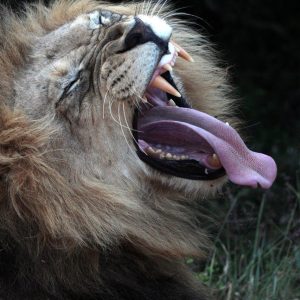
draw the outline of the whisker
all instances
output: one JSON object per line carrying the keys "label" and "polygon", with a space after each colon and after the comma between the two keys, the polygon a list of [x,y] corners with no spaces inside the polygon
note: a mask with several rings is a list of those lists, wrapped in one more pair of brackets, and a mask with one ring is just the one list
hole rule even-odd
{"label": "whisker", "polygon": [[145,14],[146,10],[144,9],[146,9],[146,5],[147,1],[145,0],[143,0],[143,2],[141,8],[141,14]]}
{"label": "whisker", "polygon": [[112,107],[112,106],[114,102],[114,100],[113,100],[111,101],[110,102],[109,107],[110,115],[113,121],[115,122],[122,127],[124,127],[128,129],[126,126],[118,122],[118,120],[113,116]]}
{"label": "whisker", "polygon": [[156,1],[155,5],[152,7],[151,15],[152,17],[155,13],[155,11],[157,7],[160,3],[162,0],[157,0],[159,1]]}
{"label": "whisker", "polygon": [[157,17],[159,15],[162,10],[165,6],[168,1],[169,0],[164,0],[164,1],[161,5],[157,13]]}
{"label": "whisker", "polygon": [[150,0],[149,2],[148,0],[147,10],[146,11],[146,15],[149,15],[151,8],[151,7],[153,4],[152,5],[152,0]]}
{"label": "whisker", "polygon": [[[120,110],[120,103],[121,105],[120,101],[118,104],[118,113],[119,123],[122,133],[123,136],[130,150],[130,152],[131,150],[133,154],[136,155],[134,150],[133,150],[126,137],[125,133],[123,129],[123,125],[121,121]],[[128,128],[125,126],[124,126],[124,127]]]}
{"label": "whisker", "polygon": [[106,98],[108,94],[109,91],[107,89],[107,91],[104,98],[102,107],[103,109],[103,113],[102,111],[103,115],[103,120],[105,117],[105,106]]}
{"label": "whisker", "polygon": [[[129,128],[129,127],[126,114],[125,111],[125,107],[123,102],[123,112],[125,123],[127,124],[127,128]],[[132,132],[134,130],[135,131],[137,132],[141,132],[142,131],[135,130],[134,129],[132,130],[130,130],[130,133],[133,139],[136,144],[137,145],[138,145],[138,141],[135,138]],[[144,154],[148,156],[148,155],[143,149],[139,148]]]}
{"label": "whisker", "polygon": [[[123,111],[125,122],[127,126],[123,126],[130,130],[130,132],[134,131],[135,132],[141,132],[141,131],[134,129],[129,126],[125,112],[125,108],[124,104],[125,104],[123,101]],[[132,137],[134,138],[133,135]]]}

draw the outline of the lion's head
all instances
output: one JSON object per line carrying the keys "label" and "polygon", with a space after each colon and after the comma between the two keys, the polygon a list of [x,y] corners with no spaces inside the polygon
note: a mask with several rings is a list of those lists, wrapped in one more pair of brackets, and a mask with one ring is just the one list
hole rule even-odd
{"label": "lion's head", "polygon": [[267,156],[249,151],[234,128],[236,121],[232,115],[232,103],[230,99],[224,71],[217,67],[210,49],[203,37],[177,19],[164,7],[149,4],[120,6],[88,0],[74,1],[57,1],[48,8],[40,4],[27,8],[25,15],[17,17],[5,10],[0,30],[1,43],[0,54],[1,81],[0,86],[0,186],[1,190],[0,203],[1,230],[4,236],[10,236],[22,247],[31,249],[34,241],[38,252],[44,247],[75,249],[79,246],[106,249],[125,240],[155,253],[167,253],[172,256],[194,255],[204,240],[196,233],[191,202],[185,197],[189,193],[208,195],[216,191],[228,179],[242,185],[269,187],[274,180],[276,169],[274,161]]}

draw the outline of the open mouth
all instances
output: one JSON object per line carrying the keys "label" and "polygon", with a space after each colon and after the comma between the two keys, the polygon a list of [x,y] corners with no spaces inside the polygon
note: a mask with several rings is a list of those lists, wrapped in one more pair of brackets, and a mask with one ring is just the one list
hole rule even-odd
{"label": "open mouth", "polygon": [[151,81],[146,90],[140,108],[136,110],[134,119],[133,132],[136,142],[138,156],[143,161],[159,171],[182,178],[198,180],[214,180],[227,174],[233,183],[255,187],[259,185],[264,188],[270,187],[276,176],[276,165],[272,158],[263,154],[253,152],[247,148],[240,136],[230,125],[202,112],[193,109],[180,94],[172,77],[172,68],[178,55],[187,60],[191,61],[191,57],[177,44],[169,42],[169,54],[163,56],[156,69]]}

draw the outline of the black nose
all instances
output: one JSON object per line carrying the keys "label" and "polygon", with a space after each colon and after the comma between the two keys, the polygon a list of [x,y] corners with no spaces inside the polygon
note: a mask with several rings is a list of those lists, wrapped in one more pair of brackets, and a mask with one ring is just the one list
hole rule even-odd
{"label": "black nose", "polygon": [[151,27],[145,24],[142,20],[137,17],[135,17],[135,22],[136,22],[134,26],[127,35],[125,39],[125,46],[126,50],[129,50],[137,46],[151,41],[152,42],[156,44],[164,53],[168,53],[168,41],[164,40],[160,38],[152,31]]}

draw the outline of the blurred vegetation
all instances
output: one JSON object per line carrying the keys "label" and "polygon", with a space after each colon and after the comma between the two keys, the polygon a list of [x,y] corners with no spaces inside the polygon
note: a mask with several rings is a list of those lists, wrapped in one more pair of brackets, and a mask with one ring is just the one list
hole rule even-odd
{"label": "blurred vegetation", "polygon": [[219,0],[185,1],[177,1],[177,7],[185,7],[183,11],[201,17],[195,19],[201,29],[215,45],[220,54],[222,60],[228,62],[233,83],[236,88],[235,93],[240,100],[240,116],[245,122],[243,132],[247,137],[251,149],[268,153],[276,160],[278,167],[278,178],[270,191],[252,190],[229,185],[217,201],[209,203],[210,213],[218,223],[218,230],[209,230],[215,239],[215,248],[211,254],[210,261],[204,266],[192,260],[188,260],[199,278],[214,288],[221,299],[248,300],[300,300],[300,116],[300,1]]}

